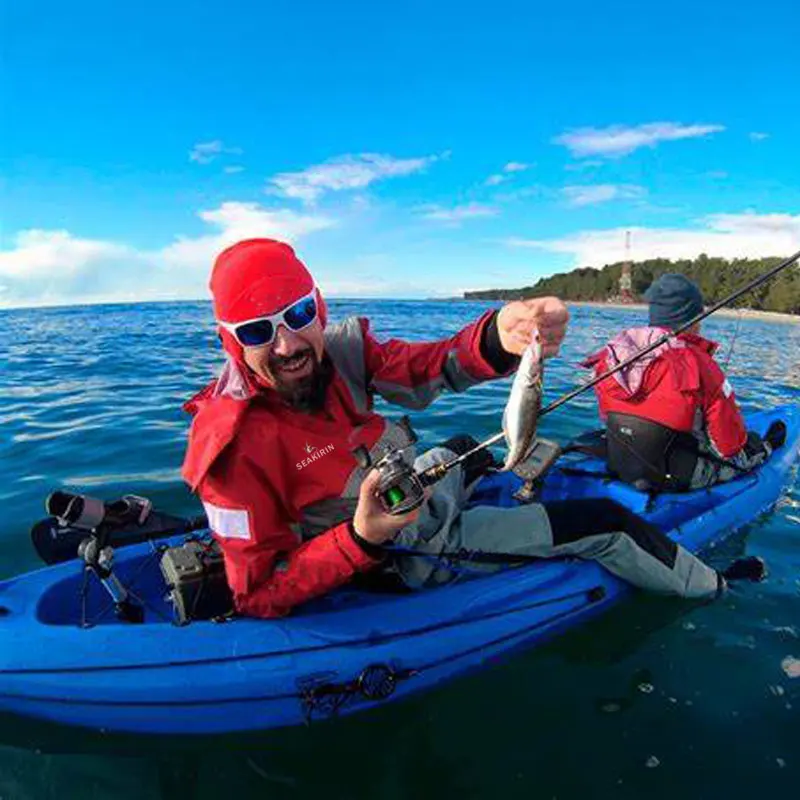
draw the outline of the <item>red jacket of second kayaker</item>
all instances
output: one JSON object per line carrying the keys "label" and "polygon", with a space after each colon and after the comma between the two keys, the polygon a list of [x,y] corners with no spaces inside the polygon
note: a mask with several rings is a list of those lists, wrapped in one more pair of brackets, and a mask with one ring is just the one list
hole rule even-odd
{"label": "red jacket of second kayaker", "polygon": [[377,393],[389,401],[409,408],[424,408],[444,389],[459,391],[499,375],[481,352],[481,337],[495,315],[491,311],[449,339],[432,343],[409,343],[394,339],[381,343],[371,334],[367,320],[352,318],[339,325],[329,326],[325,333],[325,351],[335,368],[322,413],[295,411],[268,388],[247,396],[222,390],[218,381],[211,384],[185,405],[194,416],[182,475],[203,501],[211,528],[223,548],[228,579],[238,612],[253,616],[271,617],[287,614],[293,606],[333,589],[377,563],[352,537],[350,523],[366,471],[358,466],[352,452],[359,444],[367,447],[373,456],[407,443],[402,428],[373,411],[373,395]]}
{"label": "red jacket of second kayaker", "polygon": [[[731,386],[713,357],[718,345],[696,334],[683,333],[661,346],[647,357],[601,382],[595,387],[602,419],[612,412],[625,413],[653,421],[677,431],[704,433],[720,456],[730,458],[743,448],[747,440],[746,427]],[[593,367],[596,376],[623,361],[639,349],[663,336],[666,330],[658,328],[636,328],[625,331],[585,362],[584,366]]]}

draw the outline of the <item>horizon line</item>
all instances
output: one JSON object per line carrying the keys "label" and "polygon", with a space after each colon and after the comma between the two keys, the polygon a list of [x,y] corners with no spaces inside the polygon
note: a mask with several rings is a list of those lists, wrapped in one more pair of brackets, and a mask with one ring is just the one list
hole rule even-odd
{"label": "horizon line", "polygon": [[[139,300],[87,300],[75,302],[49,302],[14,305],[0,305],[0,313],[10,311],[69,308],[85,308],[101,306],[127,306],[157,304],[167,304],[212,303],[212,299],[184,298],[152,298]],[[326,301],[345,302],[379,301],[398,302],[450,302],[454,301],[469,302],[494,302],[485,300],[454,295],[437,297],[390,297],[385,295],[375,296],[362,296],[352,297],[336,295],[325,296]],[[469,290],[473,291],[499,291],[497,290]]]}

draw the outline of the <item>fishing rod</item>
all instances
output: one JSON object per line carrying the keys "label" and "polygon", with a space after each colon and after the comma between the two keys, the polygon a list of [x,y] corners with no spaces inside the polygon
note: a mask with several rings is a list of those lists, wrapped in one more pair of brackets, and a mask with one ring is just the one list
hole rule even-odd
{"label": "fishing rod", "polygon": [[[540,410],[538,418],[548,414],[592,388],[598,384],[629,366],[722,308],[763,284],[785,269],[791,266],[800,259],[800,250],[769,270],[714,304],[686,322],[656,340],[613,367],[557,399]],[[506,435],[502,431],[485,440],[469,451],[451,460],[431,467],[421,473],[423,480],[433,482],[444,476],[449,470],[463,462],[472,455],[493,445],[499,443]]]}

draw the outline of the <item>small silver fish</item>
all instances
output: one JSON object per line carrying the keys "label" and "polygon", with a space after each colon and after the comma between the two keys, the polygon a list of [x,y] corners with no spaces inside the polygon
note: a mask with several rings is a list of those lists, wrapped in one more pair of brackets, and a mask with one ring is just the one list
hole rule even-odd
{"label": "small silver fish", "polygon": [[538,333],[534,333],[533,339],[523,353],[519,367],[515,375],[503,417],[503,430],[508,448],[502,472],[512,470],[527,456],[534,440],[541,403],[543,385],[542,348]]}

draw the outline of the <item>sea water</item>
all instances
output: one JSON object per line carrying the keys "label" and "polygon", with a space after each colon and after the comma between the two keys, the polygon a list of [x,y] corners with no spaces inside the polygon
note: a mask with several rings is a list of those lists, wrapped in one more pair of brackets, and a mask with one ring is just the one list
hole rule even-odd
{"label": "sea water", "polygon": [[[205,739],[119,736],[0,716],[0,799],[5,800],[84,798],[444,798],[695,798],[796,796],[800,789],[800,483],[794,478],[780,507],[714,555],[718,560],[748,552],[765,557],[771,573],[763,584],[741,586],[718,603],[699,607],[640,595],[603,618],[548,645],[405,702],[307,728]],[[180,405],[213,376],[222,361],[209,303],[164,303],[0,311],[0,575],[9,576],[38,566],[27,533],[32,522],[44,516],[43,498],[56,487],[112,499],[126,492],[146,495],[163,511],[194,515],[200,508],[178,477],[189,420]],[[800,325],[725,318],[709,319],[702,332],[721,343],[719,354],[745,412],[800,400]],[[332,301],[329,308],[333,321],[355,314],[368,317],[376,336],[431,341],[452,334],[490,306],[471,302]],[[508,380],[481,385],[462,395],[445,395],[412,419],[425,447],[465,431],[479,439],[497,431],[509,386]],[[561,356],[546,363],[546,403],[587,377],[578,362],[625,326],[644,323],[641,310],[575,307]],[[562,441],[598,424],[593,396],[589,392],[541,421],[541,434]],[[381,404],[379,410],[398,416],[404,411]]]}

